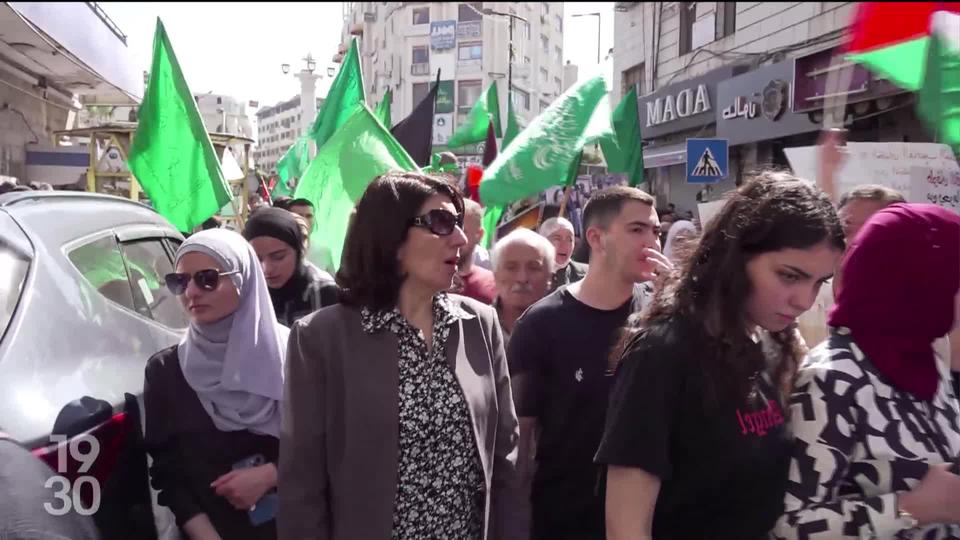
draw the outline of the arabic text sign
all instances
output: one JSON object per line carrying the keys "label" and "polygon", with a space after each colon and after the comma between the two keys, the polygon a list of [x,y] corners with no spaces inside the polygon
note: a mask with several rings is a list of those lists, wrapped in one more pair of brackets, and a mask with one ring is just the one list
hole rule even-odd
{"label": "arabic text sign", "polygon": [[911,176],[912,180],[910,201],[917,203],[928,203],[940,205],[955,212],[960,212],[960,170],[954,170],[936,169],[928,167],[911,167]]}
{"label": "arabic text sign", "polygon": [[456,43],[456,33],[457,21],[453,20],[446,20],[442,21],[433,21],[430,25],[430,33],[431,47],[434,49],[449,49],[454,47]]}
{"label": "arabic text sign", "polygon": [[[843,166],[837,172],[835,179],[837,196],[863,184],[878,184],[900,191],[910,200],[916,200],[911,195],[912,184],[911,167],[924,167],[949,173],[960,170],[952,151],[947,145],[932,143],[858,143],[852,142],[847,144],[848,158]],[[784,149],[795,175],[813,181],[817,180],[816,167],[817,163],[816,146]]]}

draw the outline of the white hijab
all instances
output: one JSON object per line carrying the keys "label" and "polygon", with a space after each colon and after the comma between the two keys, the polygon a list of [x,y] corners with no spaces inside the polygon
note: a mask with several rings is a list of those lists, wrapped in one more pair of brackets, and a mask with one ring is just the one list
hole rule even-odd
{"label": "white hijab", "polygon": [[178,348],[179,361],[185,378],[218,429],[225,431],[246,430],[279,438],[284,361],[289,330],[277,322],[264,276],[255,252],[241,235],[225,229],[211,229],[193,235],[182,244],[175,255],[177,263],[186,253],[197,252],[211,256],[225,272],[238,272],[229,276],[239,294],[240,302],[236,311],[220,321],[209,324],[191,323],[188,331]]}
{"label": "white hijab", "polygon": [[696,226],[692,222],[685,220],[681,220],[673,223],[668,230],[663,252],[666,257],[672,261],[673,261],[675,248],[675,240],[677,235],[682,232],[691,233],[687,236],[694,236],[697,232]]}

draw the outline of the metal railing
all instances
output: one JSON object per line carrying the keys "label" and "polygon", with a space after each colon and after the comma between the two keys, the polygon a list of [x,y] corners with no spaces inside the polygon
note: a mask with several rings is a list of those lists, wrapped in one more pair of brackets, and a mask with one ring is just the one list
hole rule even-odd
{"label": "metal railing", "polygon": [[84,2],[125,45],[127,45],[127,35],[123,33],[119,27],[100,6],[98,2]]}

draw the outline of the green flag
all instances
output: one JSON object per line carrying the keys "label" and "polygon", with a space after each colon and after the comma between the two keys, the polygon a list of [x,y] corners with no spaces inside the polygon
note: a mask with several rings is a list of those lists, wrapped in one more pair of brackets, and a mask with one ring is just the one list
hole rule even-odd
{"label": "green flag", "polygon": [[185,80],[163,25],[158,17],[155,32],[150,77],[143,100],[139,108],[139,123],[132,142],[128,162],[128,166],[158,212],[180,231],[189,232],[209,218],[231,201],[230,190],[221,170],[220,164],[200,115],[194,98]]}
{"label": "green flag", "polygon": [[455,148],[464,146],[468,144],[483,142],[486,140],[487,132],[490,122],[493,122],[496,137],[501,137],[501,126],[498,95],[496,81],[493,81],[489,87],[483,91],[473,106],[464,122],[453,133],[447,143],[448,148]]}
{"label": "green flag", "polygon": [[[934,31],[929,40],[924,82],[918,92],[917,108],[920,117],[926,120],[931,132],[936,134],[938,140],[955,148],[960,148],[960,36],[945,37],[941,32]],[[943,16],[960,19],[960,14]]]}
{"label": "green flag", "polygon": [[500,151],[502,152],[515,138],[519,134],[520,130],[519,124],[514,111],[512,101],[508,100],[508,115],[506,128],[501,145]]}
{"label": "green flag", "polygon": [[365,103],[365,97],[361,67],[358,40],[354,38],[346,55],[315,120],[310,130],[310,136],[315,142],[318,150],[333,134],[338,128],[344,124],[353,112],[355,103]]}
{"label": "green flag", "polygon": [[601,75],[579,82],[570,88],[524,129],[484,172],[480,187],[480,196],[485,207],[504,205],[536,194],[551,186],[564,184],[568,181],[570,173],[584,145],[595,141],[612,133],[607,83]]}
{"label": "green flag", "polygon": [[492,248],[493,238],[496,233],[496,229],[504,211],[504,206],[491,206],[486,208],[482,221],[482,226],[484,231],[484,235],[482,240],[482,244],[485,248],[490,249]]}
{"label": "green flag", "polygon": [[629,185],[635,187],[644,181],[644,171],[642,151],[642,138],[639,120],[636,89],[632,88],[624,97],[613,112],[611,120],[615,133],[599,140],[609,172],[623,172],[628,174]]}
{"label": "green flag", "polygon": [[312,262],[335,272],[340,267],[340,260],[349,219],[356,202],[374,178],[391,170],[420,171],[413,160],[364,103],[355,104],[348,119],[318,151],[297,186],[295,198],[305,198],[313,203],[316,227],[311,239]]}
{"label": "green flag", "polygon": [[382,99],[376,109],[375,114],[389,131],[392,126],[391,108],[392,102],[392,89],[388,88]]}
{"label": "green flag", "polygon": [[277,163],[277,167],[278,175],[284,184],[292,178],[300,178],[307,167],[309,159],[309,138],[305,135],[299,138],[285,153]]}
{"label": "green flag", "polygon": [[281,177],[276,179],[276,183],[270,193],[271,200],[274,200],[280,197],[293,197],[293,191],[287,181]]}

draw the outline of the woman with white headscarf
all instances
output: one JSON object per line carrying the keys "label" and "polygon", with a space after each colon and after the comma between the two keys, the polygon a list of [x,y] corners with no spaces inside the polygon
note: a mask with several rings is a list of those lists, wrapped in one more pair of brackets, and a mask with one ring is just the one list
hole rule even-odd
{"label": "woman with white headscarf", "polygon": [[666,257],[675,262],[679,259],[681,254],[679,252],[682,248],[684,243],[688,241],[698,233],[696,227],[692,222],[685,220],[680,220],[673,223],[668,230],[663,252]]}
{"label": "woman with white headscarf", "polygon": [[159,491],[159,503],[171,509],[181,530],[191,539],[276,539],[275,512],[281,405],[283,364],[289,330],[277,322],[267,285],[254,250],[239,234],[220,228],[193,234],[176,253],[176,272],[166,275],[166,286],[179,297],[192,322],[181,344],[158,352],[147,363],[144,390],[146,431],[145,442],[154,462],[150,471],[154,488]]}

